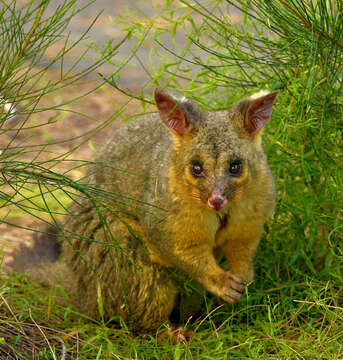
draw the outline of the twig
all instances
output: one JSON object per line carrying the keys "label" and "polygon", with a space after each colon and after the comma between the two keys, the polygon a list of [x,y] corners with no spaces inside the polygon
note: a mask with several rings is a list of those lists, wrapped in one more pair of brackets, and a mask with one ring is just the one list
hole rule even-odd
{"label": "twig", "polygon": [[50,344],[50,343],[48,339],[45,334],[41,328],[35,321],[32,316],[31,311],[31,309],[29,309],[29,314],[32,321],[36,326],[43,336],[47,343],[49,347],[49,348],[54,360],[57,360],[51,345]]}
{"label": "twig", "polygon": [[62,354],[60,360],[65,360],[67,351],[67,347],[66,347],[65,343],[61,337],[55,336],[54,338],[60,342],[62,346]]}
{"label": "twig", "polygon": [[31,40],[37,28],[40,24],[40,21],[43,14],[45,10],[46,6],[42,6],[38,15],[37,15],[35,20],[30,30],[25,39],[24,44],[19,53],[15,62],[23,55]]}
{"label": "twig", "polygon": [[330,309],[340,310],[343,311],[343,307],[336,306],[324,304],[316,301],[312,301],[298,300],[292,300],[295,302],[305,304],[317,305],[326,307]]}
{"label": "twig", "polygon": [[194,331],[195,332],[197,332],[200,327],[203,323],[204,322],[205,322],[207,318],[211,316],[212,314],[218,310],[218,309],[223,308],[224,305],[222,304],[218,306],[208,313],[200,322]]}

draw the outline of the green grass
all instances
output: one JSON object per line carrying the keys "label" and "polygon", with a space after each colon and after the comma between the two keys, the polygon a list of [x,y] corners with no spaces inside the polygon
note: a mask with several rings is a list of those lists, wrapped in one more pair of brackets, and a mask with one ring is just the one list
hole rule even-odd
{"label": "green grass", "polygon": [[249,287],[247,296],[236,306],[220,305],[209,305],[200,319],[189,321],[188,326],[195,331],[195,337],[188,343],[180,343],[173,347],[169,339],[162,339],[155,335],[135,336],[123,328],[104,323],[96,323],[75,312],[74,308],[59,306],[56,298],[61,298],[68,302],[61,288],[45,289],[30,281],[24,276],[2,274],[0,293],[1,303],[0,336],[4,341],[0,346],[0,351],[13,355],[10,345],[20,359],[31,359],[32,350],[35,346],[37,353],[35,359],[61,358],[61,342],[66,346],[68,358],[79,359],[241,359],[343,359],[343,310],[340,291],[343,287],[329,281],[324,282],[314,279],[307,279],[301,283],[294,279],[284,283],[280,283],[262,278],[263,273],[259,270],[256,282]]}

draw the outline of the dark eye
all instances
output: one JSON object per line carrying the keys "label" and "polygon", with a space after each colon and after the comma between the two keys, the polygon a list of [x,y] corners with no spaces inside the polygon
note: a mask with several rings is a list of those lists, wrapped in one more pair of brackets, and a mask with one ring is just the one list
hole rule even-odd
{"label": "dark eye", "polygon": [[199,162],[193,162],[191,168],[192,175],[195,177],[199,177],[204,176],[203,169],[203,167],[201,163]]}
{"label": "dark eye", "polygon": [[241,161],[233,161],[235,162],[231,162],[229,166],[229,171],[230,175],[235,176],[240,176],[242,171],[242,165]]}

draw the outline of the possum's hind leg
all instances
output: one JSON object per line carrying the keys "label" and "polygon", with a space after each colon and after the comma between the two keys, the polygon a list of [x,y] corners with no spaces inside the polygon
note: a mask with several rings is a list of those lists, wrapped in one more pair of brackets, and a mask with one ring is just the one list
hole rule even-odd
{"label": "possum's hind leg", "polygon": [[[74,300],[81,311],[95,318],[101,318],[101,312],[106,320],[113,318],[118,320],[120,316],[132,331],[145,332],[151,332],[157,330],[163,323],[167,321],[174,307],[177,296],[177,291],[173,281],[165,268],[151,261],[150,256],[144,244],[144,237],[143,232],[138,222],[126,219],[125,224],[116,218],[108,217],[107,223],[112,235],[108,231],[104,230],[104,226],[100,227],[94,232],[92,241],[80,249],[78,256],[66,256],[67,264],[72,271],[77,283],[73,296]],[[71,248],[66,251],[73,251]]]}

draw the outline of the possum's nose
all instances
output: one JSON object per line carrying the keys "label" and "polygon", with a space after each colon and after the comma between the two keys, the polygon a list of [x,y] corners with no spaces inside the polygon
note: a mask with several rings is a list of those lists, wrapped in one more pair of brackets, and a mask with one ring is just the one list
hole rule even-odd
{"label": "possum's nose", "polygon": [[214,188],[209,198],[208,199],[208,206],[213,209],[215,210],[219,210],[223,208],[226,205],[227,201],[225,197],[222,194],[218,187],[214,187]]}

